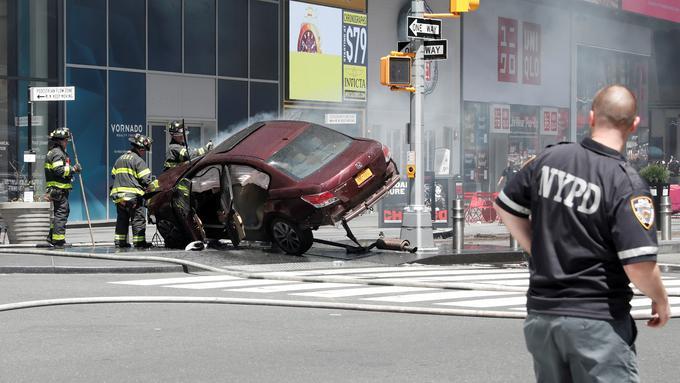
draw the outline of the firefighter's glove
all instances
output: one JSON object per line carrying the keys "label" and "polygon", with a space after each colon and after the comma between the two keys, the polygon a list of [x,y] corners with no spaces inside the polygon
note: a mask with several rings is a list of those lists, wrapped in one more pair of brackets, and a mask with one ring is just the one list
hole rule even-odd
{"label": "firefighter's glove", "polygon": [[214,146],[212,141],[209,141],[206,145],[206,149],[209,151],[213,149]]}
{"label": "firefighter's glove", "polygon": [[72,169],[74,173],[80,173],[82,172],[82,168],[80,164],[78,163],[79,164],[75,164]]}

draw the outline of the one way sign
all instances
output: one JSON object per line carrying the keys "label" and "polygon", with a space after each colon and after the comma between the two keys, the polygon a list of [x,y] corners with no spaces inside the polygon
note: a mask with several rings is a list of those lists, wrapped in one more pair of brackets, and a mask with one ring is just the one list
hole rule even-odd
{"label": "one way sign", "polygon": [[442,40],[432,40],[424,41],[424,60],[443,60],[447,59],[447,44],[448,40],[444,39]]}
{"label": "one way sign", "polygon": [[429,19],[413,17],[409,16],[407,24],[407,35],[409,38],[430,39],[439,39],[441,36],[441,20],[435,19]]}

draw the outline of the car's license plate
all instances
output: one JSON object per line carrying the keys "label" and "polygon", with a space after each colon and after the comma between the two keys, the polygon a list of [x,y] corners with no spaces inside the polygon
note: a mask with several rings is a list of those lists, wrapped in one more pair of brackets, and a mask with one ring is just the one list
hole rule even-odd
{"label": "car's license plate", "polygon": [[355,177],[355,183],[356,181],[357,185],[361,185],[373,175],[372,171],[368,168],[367,168],[363,170]]}

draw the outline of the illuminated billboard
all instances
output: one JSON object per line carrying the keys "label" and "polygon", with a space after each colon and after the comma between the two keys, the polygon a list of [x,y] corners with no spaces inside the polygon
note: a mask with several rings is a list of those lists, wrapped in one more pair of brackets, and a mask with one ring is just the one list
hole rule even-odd
{"label": "illuminated billboard", "polygon": [[342,101],[342,11],[336,8],[291,1],[289,9],[289,99],[337,102]]}
{"label": "illuminated billboard", "polygon": [[288,99],[293,100],[330,102],[357,101],[366,101],[367,77],[367,14],[347,11],[337,8],[295,1],[290,1],[289,6],[288,81]]}

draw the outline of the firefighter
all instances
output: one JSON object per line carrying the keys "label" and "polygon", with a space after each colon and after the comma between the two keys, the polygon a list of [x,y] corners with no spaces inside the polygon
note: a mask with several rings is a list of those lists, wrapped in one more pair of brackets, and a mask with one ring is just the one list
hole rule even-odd
{"label": "firefighter", "polygon": [[66,151],[68,141],[72,137],[69,128],[59,128],[50,133],[48,146],[49,148],[45,161],[44,169],[46,182],[46,190],[48,199],[52,202],[52,206],[53,212],[50,229],[47,240],[48,243],[55,247],[63,247],[65,243],[65,230],[66,224],[70,210],[68,199],[70,191],[72,188],[72,180],[73,174],[81,172],[81,168],[79,164],[72,166],[70,164],[70,159]]}
{"label": "firefighter", "polygon": [[164,164],[164,171],[180,165],[196,157],[203,155],[207,152],[212,149],[213,145],[212,141],[200,148],[196,149],[189,149],[186,143],[186,134],[188,133],[185,129],[184,123],[180,121],[174,121],[169,124],[168,128],[171,138],[166,156],[166,160]]}
{"label": "firefighter", "polygon": [[153,245],[146,242],[145,231],[146,227],[145,214],[143,207],[143,197],[146,193],[155,191],[158,187],[158,180],[152,180],[151,172],[144,159],[146,154],[153,140],[139,133],[129,138],[132,148],[118,158],[113,167],[111,172],[114,182],[110,193],[110,197],[116,205],[117,218],[114,243],[117,248],[127,248],[131,246],[128,240],[128,227],[131,220],[133,239],[133,243],[136,248],[147,248]]}

